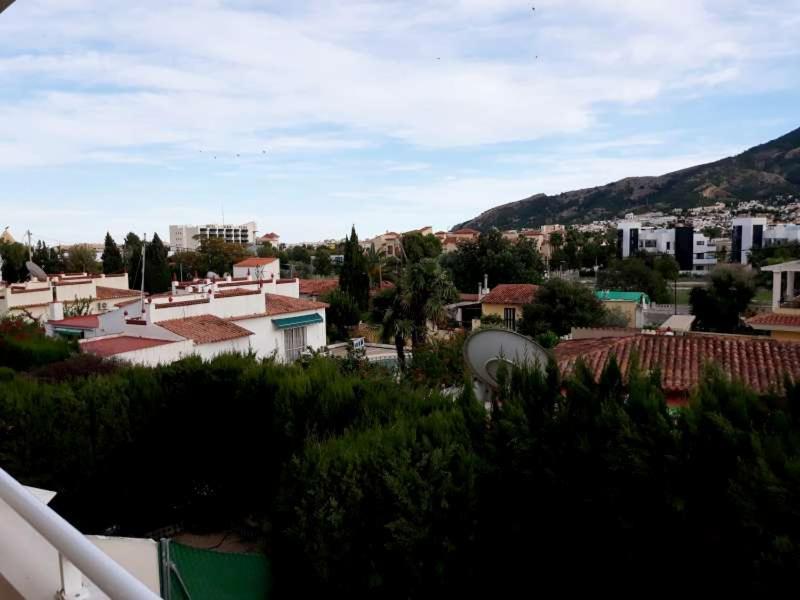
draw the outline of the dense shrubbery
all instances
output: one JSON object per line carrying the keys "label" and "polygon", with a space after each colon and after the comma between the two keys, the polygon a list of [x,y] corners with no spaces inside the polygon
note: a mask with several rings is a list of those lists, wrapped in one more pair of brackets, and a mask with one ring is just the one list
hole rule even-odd
{"label": "dense shrubbery", "polygon": [[60,339],[48,338],[37,324],[26,322],[20,318],[6,318],[0,320],[0,367],[6,367],[18,370],[26,370],[66,359],[75,349],[74,343]]}
{"label": "dense shrubbery", "polygon": [[[596,385],[583,368],[563,383],[552,365],[546,375],[516,371],[503,378],[502,408],[488,417],[468,390],[457,398],[444,398],[430,388],[382,375],[380,369],[349,372],[333,360],[313,358],[291,367],[246,357],[222,356],[207,364],[192,358],[158,369],[120,367],[109,374],[45,382],[23,375],[0,372],[0,463],[25,483],[60,491],[53,505],[86,531],[136,535],[178,520],[199,529],[223,527],[249,516],[262,524],[275,567],[277,594],[294,597],[316,594],[407,598],[459,594],[504,597],[513,591],[635,590],[640,582],[663,591],[763,592],[782,588],[795,578],[800,560],[800,391],[789,384],[785,397],[761,397],[709,371],[689,408],[670,414],[655,378],[634,372],[626,383],[613,362]],[[448,372],[450,367],[425,368],[428,357],[420,354],[420,373]]]}

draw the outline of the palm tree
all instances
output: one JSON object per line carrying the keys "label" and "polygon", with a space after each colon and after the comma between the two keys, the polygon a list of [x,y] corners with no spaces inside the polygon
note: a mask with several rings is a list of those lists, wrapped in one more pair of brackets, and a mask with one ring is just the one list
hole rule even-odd
{"label": "palm tree", "polygon": [[365,253],[367,265],[367,269],[370,279],[370,286],[373,288],[380,288],[383,279],[382,274],[382,270],[385,263],[386,257],[375,250],[374,246],[370,246],[368,250]]}

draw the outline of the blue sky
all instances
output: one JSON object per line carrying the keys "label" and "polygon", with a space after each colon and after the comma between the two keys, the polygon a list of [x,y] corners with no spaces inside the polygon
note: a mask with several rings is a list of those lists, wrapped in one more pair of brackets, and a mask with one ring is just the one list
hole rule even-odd
{"label": "blue sky", "polygon": [[545,0],[541,1],[481,0],[169,1],[19,0],[0,16],[0,229],[8,224],[17,238],[28,228],[48,243],[101,241],[107,229],[119,240],[127,231],[167,233],[169,224],[219,222],[257,221],[260,232],[277,231],[285,241],[307,241],[344,236],[353,222],[362,236],[429,225],[443,230],[488,208],[541,192],[552,193],[606,183],[625,176],[658,174],[733,154],[800,126],[800,0]]}

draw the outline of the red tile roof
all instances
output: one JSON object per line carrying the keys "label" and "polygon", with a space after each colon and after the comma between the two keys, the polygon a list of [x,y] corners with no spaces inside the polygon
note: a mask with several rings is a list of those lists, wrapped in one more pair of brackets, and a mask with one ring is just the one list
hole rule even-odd
{"label": "red tile roof", "polygon": [[459,229],[451,232],[452,234],[461,235],[479,235],[480,233],[479,231],[474,229],[468,228],[462,228],[464,229]]}
{"label": "red tile roof", "polygon": [[490,293],[483,297],[481,303],[498,304],[514,304],[519,305],[528,304],[532,302],[539,286],[532,284],[499,284],[492,289]]}
{"label": "red tile roof", "polygon": [[632,356],[636,353],[641,368],[648,371],[658,368],[661,372],[663,389],[668,393],[687,394],[698,382],[706,363],[716,363],[726,372],[759,392],[766,392],[773,386],[781,385],[784,372],[789,374],[794,381],[800,380],[800,343],[783,342],[768,338],[701,335],[675,336],[637,335],[629,337],[592,339],[561,342],[555,349],[555,356],[563,372],[570,372],[580,357],[597,379],[611,355],[615,356],[625,377],[628,372]]}
{"label": "red tile roof", "polygon": [[82,351],[97,355],[103,357],[108,357],[127,352],[168,344],[173,342],[166,340],[129,336],[124,336],[126,335],[89,340],[81,343],[80,347]]}
{"label": "red tile roof", "polygon": [[338,279],[300,279],[299,284],[299,293],[303,295],[319,296],[327,293],[337,288],[339,284]]}
{"label": "red tile roof", "polygon": [[251,257],[234,264],[235,267],[257,267],[267,265],[277,260],[276,257],[261,258],[257,257]]}
{"label": "red tile roof", "polygon": [[242,289],[233,289],[229,290],[219,291],[215,293],[215,298],[224,298],[240,296],[251,295],[257,295],[261,293],[258,289],[254,290]]}
{"label": "red tile roof", "polygon": [[185,338],[192,339],[197,345],[219,342],[250,336],[252,332],[213,315],[198,315],[198,316],[161,321],[156,324],[172,332]]}
{"label": "red tile roof", "polygon": [[176,301],[163,303],[158,303],[153,305],[155,309],[163,309],[184,306],[194,305],[208,303],[211,301],[207,298],[199,298],[201,299],[196,299],[180,301]]}
{"label": "red tile roof", "polygon": [[284,296],[276,294],[266,294],[266,314],[269,316],[311,310],[315,310],[329,307],[326,303]]}
{"label": "red tile roof", "polygon": [[800,328],[800,314],[768,313],[762,313],[750,318],[746,320],[747,324],[762,329],[767,329],[771,327],[793,327]]}
{"label": "red tile roof", "polygon": [[47,322],[53,326],[61,326],[85,329],[94,329],[99,327],[99,320],[97,315],[84,315],[82,316],[77,316],[69,317],[59,320],[51,320]]}
{"label": "red tile roof", "polygon": [[96,288],[96,299],[100,300],[119,299],[131,298],[141,295],[140,291],[129,289],[121,289],[102,286],[97,285]]}
{"label": "red tile roof", "polygon": [[465,302],[476,302],[480,299],[478,294],[463,293],[459,293],[460,301]]}

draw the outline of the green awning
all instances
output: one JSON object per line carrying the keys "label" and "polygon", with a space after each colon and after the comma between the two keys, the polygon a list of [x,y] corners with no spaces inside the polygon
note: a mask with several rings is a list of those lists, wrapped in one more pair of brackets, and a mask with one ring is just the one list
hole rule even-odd
{"label": "green awning", "polygon": [[319,314],[316,313],[312,314],[299,316],[276,319],[271,320],[277,328],[282,329],[304,326],[317,323],[322,323],[323,319]]}

